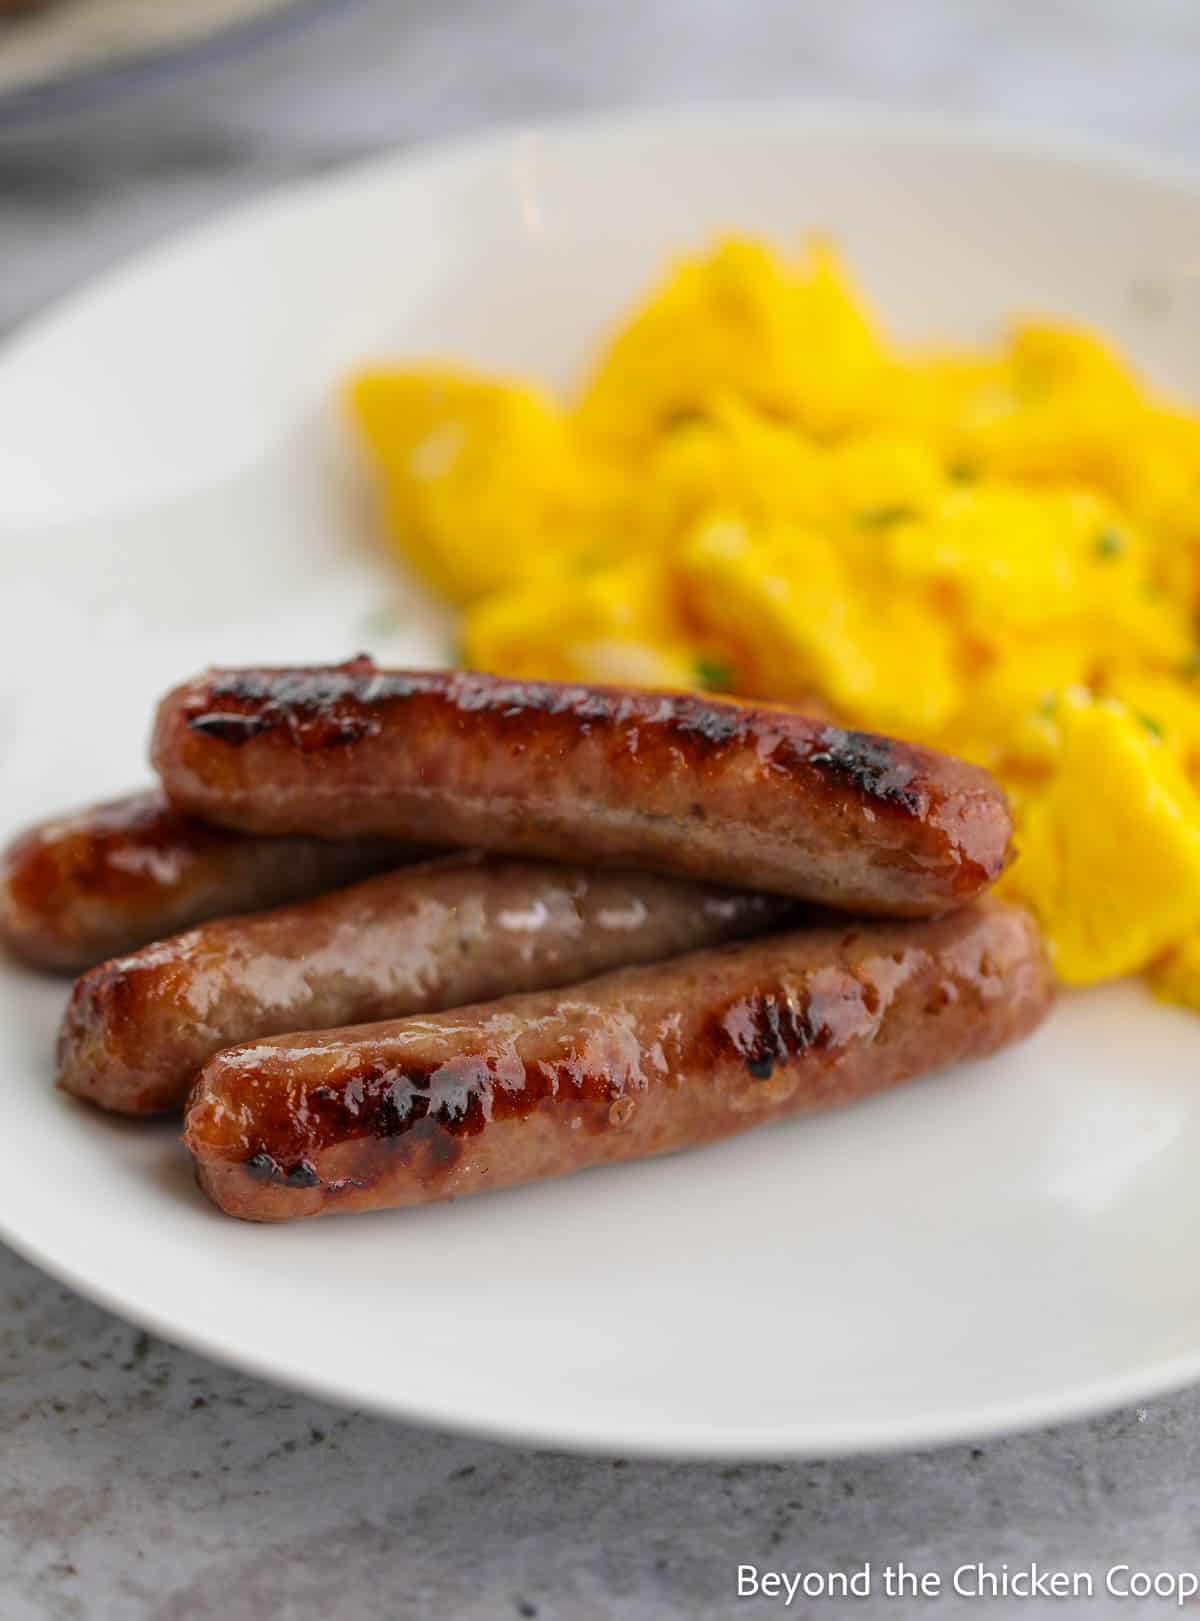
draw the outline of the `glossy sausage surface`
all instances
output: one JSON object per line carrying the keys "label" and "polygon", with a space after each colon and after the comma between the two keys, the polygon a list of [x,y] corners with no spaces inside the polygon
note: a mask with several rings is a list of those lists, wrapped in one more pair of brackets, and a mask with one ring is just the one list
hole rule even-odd
{"label": "glossy sausage surface", "polygon": [[417,854],[383,839],[334,843],[322,839],[245,837],[202,823],[172,808],[159,791],[150,790],[75,811],[39,824],[16,837],[0,856],[0,941],[31,966],[76,973],[107,958],[218,915],[297,900],[415,858]]}
{"label": "glossy sausage surface", "polygon": [[848,1103],[954,1061],[987,1054],[1032,1031],[1051,1005],[1054,983],[1037,928],[1019,909],[988,901],[932,921],[818,926],[694,953],[654,966],[619,970],[557,993],[534,993],[431,1016],[270,1040],[220,1053],[204,1068],[189,1103],[184,1130],[202,1188],[228,1213],[262,1221],[408,1206],[695,1146],[785,1115]]}
{"label": "glossy sausage surface", "polygon": [[794,903],[661,877],[459,856],[387,873],[308,902],[246,917],[219,920],[103,964],[79,979],[64,1017],[59,1043],[59,1085],[108,1109],[141,1114],[181,1108],[201,1065],[222,1048],[268,1035],[391,1018],[571,982],[623,964],[653,961],[778,925]]}
{"label": "glossy sausage surface", "polygon": [[363,658],[335,668],[213,671],[169,693],[159,709],[153,758],[170,798],[184,810],[250,832],[386,836],[571,861],[586,860],[671,873],[874,915],[927,916],[964,904],[997,878],[1008,857],[1011,823],[1003,791],[982,769],[913,745],[842,729],[788,711],[693,695],[505,680],[466,672],[383,672]]}

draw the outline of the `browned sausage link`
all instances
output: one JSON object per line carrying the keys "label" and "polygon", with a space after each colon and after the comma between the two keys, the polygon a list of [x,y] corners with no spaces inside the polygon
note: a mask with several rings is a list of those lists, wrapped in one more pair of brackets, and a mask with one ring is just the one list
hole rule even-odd
{"label": "browned sausage link", "polygon": [[337,668],[215,671],[173,691],[160,707],[152,753],[172,801],[211,820],[253,832],[381,835],[572,861],[586,859],[775,892],[846,910],[885,915],[928,915],[963,904],[994,880],[1006,861],[1011,828],[1004,794],[986,771],[925,749],[831,726],[785,711],[698,696],[505,680],[463,672],[383,672],[364,659]]}
{"label": "browned sausage link", "polygon": [[247,838],[199,823],[171,808],[159,791],[147,791],[71,813],[36,826],[16,838],[0,856],[0,939],[16,956],[37,967],[75,973],[116,954],[217,915],[301,899],[416,856],[389,841],[349,841],[338,844],[311,838]]}
{"label": "browned sausage link", "polygon": [[619,970],[560,993],[535,993],[437,1015],[267,1041],[221,1053],[203,1069],[187,1110],[185,1135],[202,1187],[225,1211],[245,1219],[272,1220],[412,1205],[690,1147],[790,1114],[845,1103],[959,1059],[984,1055],[1030,1032],[1050,1007],[1054,984],[1037,930],[1025,913],[993,901],[936,920],[820,927],[707,950],[654,966]]}
{"label": "browned sausage link", "polygon": [[181,1108],[201,1065],[220,1049],[267,1035],[379,1020],[568,983],[629,963],[649,962],[777,925],[795,904],[778,898],[744,894],[667,878],[458,856],[386,874],[303,904],[242,918],[220,920],[103,964],[77,981],[59,1038],[59,1085],[108,1109],[141,1114]]}

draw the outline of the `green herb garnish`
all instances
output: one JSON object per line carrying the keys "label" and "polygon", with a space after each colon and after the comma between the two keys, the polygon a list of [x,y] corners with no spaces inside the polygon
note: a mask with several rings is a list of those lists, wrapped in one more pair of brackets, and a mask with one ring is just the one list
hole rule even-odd
{"label": "green herb garnish", "polygon": [[1119,531],[1111,527],[1103,530],[1098,536],[1095,542],[1095,552],[1100,559],[1108,560],[1121,556],[1125,550],[1125,539]]}
{"label": "green herb garnish", "polygon": [[698,686],[705,690],[715,692],[731,692],[735,685],[735,676],[733,668],[729,663],[718,658],[703,656],[695,661],[695,677]]}
{"label": "green herb garnish", "polygon": [[917,516],[916,510],[909,506],[897,504],[862,511],[857,516],[860,524],[869,528],[886,528],[912,519]]}
{"label": "green herb garnish", "polygon": [[359,633],[366,637],[376,639],[388,637],[400,629],[403,621],[395,608],[388,604],[378,604],[366,612],[359,621]]}

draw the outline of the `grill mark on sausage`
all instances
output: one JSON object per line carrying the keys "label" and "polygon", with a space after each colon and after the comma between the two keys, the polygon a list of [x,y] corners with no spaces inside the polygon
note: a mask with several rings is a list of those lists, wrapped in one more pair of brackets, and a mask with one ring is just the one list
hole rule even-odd
{"label": "grill mark on sausage", "polygon": [[[187,715],[189,729],[237,748],[276,729],[285,731],[290,741],[305,754],[343,746],[378,733],[381,721],[372,708],[378,700],[370,688],[378,682],[371,659],[363,655],[330,670],[267,672],[251,670],[218,674],[208,683],[207,692],[199,697],[197,709]],[[399,690],[387,694],[392,699],[408,695]]]}
{"label": "grill mark on sausage", "polygon": [[916,818],[928,813],[928,795],[920,786],[921,764],[902,743],[868,733],[826,726],[807,737],[793,735],[774,711],[683,694],[645,695],[528,681],[506,681],[470,673],[380,671],[365,654],[338,667],[316,670],[238,670],[214,673],[188,701],[185,720],[190,730],[236,748],[270,732],[280,731],[304,754],[340,747],[380,734],[389,708],[418,701],[433,711],[448,709],[461,725],[482,714],[502,721],[511,737],[548,719],[562,721],[561,746],[569,748],[572,736],[586,736],[599,726],[611,732],[615,752],[639,754],[651,746],[654,732],[696,766],[748,745],[778,771],[811,765],[833,790],[849,789],[876,808]]}
{"label": "grill mark on sausage", "polygon": [[765,985],[739,997],[710,1017],[706,1036],[714,1058],[738,1057],[755,1080],[770,1080],[776,1068],[812,1052],[825,1053],[832,1057],[852,1042],[873,1031],[882,1009],[882,1000],[877,987],[837,968],[814,977],[801,993],[794,982]]}
{"label": "grill mark on sausage", "polygon": [[[407,1062],[400,1066],[365,1061],[339,1070],[338,1083],[314,1087],[305,1098],[302,1137],[305,1156],[317,1157],[332,1145],[352,1139],[371,1140],[383,1151],[375,1163],[376,1175],[386,1169],[390,1150],[428,1157],[430,1170],[447,1169],[461,1157],[466,1142],[495,1121],[529,1118],[539,1107],[568,1100],[580,1106],[580,1128],[594,1134],[625,1123],[632,1115],[641,1078],[617,1065],[589,1062],[586,1036],[558,1058],[522,1061],[511,1047],[483,1056],[464,1056],[429,1065]],[[754,1080],[770,1081],[777,1066],[816,1051],[830,1060],[877,1024],[882,1002],[848,972],[832,968],[815,976],[802,995],[793,980],[767,984],[735,999],[711,1016],[691,1040],[658,1055],[659,1082],[673,1085],[678,1074],[708,1071],[731,1055],[741,1060]],[[278,1093],[270,1109],[258,1115],[260,1134],[244,1145],[241,1159],[250,1178],[291,1187],[318,1185],[293,1179],[296,1160],[274,1158],[265,1145],[286,1142],[297,1126],[288,1097]]]}
{"label": "grill mark on sausage", "polygon": [[259,1116],[259,1135],[246,1145],[242,1160],[250,1178],[295,1187],[317,1185],[294,1179],[295,1165],[306,1164],[332,1144],[352,1138],[373,1140],[384,1150],[428,1153],[435,1168],[445,1169],[461,1156],[463,1139],[478,1137],[491,1122],[527,1118],[543,1104],[568,1096],[582,1107],[581,1121],[594,1132],[629,1116],[621,1110],[615,1122],[610,1111],[626,1094],[624,1081],[603,1068],[589,1066],[578,1051],[559,1060],[524,1063],[512,1052],[498,1056],[456,1058],[433,1065],[407,1063],[400,1067],[367,1062],[339,1073],[339,1085],[318,1086],[310,1091],[304,1105],[303,1160],[275,1156],[264,1145],[286,1141],[296,1125],[285,1099]]}
{"label": "grill mark on sausage", "polygon": [[983,769],[921,747],[844,729],[789,710],[702,695],[513,680],[476,673],[381,670],[362,657],[342,667],[213,671],[173,690],[160,705],[152,756],[176,804],[217,823],[260,834],[385,836],[464,847],[490,842],[506,854],[639,867],[765,890],[868,915],[930,916],[965,903],[997,877],[1006,863],[1012,825],[1003,793]]}
{"label": "grill mark on sausage", "polygon": [[192,730],[223,742],[238,745],[273,729],[275,722],[265,715],[246,715],[216,712],[198,716],[188,720]]}
{"label": "grill mark on sausage", "polygon": [[811,1025],[807,1003],[798,1005],[783,987],[759,990],[736,1000],[716,1015],[711,1022],[712,1044],[740,1058],[754,1080],[769,1080],[777,1064],[786,1062],[816,1045],[818,1032]]}
{"label": "grill mark on sausage", "polygon": [[719,749],[732,743],[744,742],[751,729],[746,716],[702,700],[676,699],[676,708],[666,719],[667,730],[674,736],[693,746],[704,745],[714,749]]}
{"label": "grill mark on sausage", "polygon": [[853,1101],[955,1059],[981,1055],[1031,1031],[1050,1006],[1054,982],[1032,920],[1013,908],[989,904],[925,922],[800,931],[599,977],[579,989],[567,1006],[553,992],[521,996],[420,1021],[399,1021],[230,1049],[210,1062],[196,1086],[184,1132],[202,1186],[225,1210],[250,1219],[270,1220],[416,1204],[711,1141],[773,1118]]}
{"label": "grill mark on sausage", "polygon": [[864,797],[901,810],[912,816],[923,816],[927,808],[927,797],[915,784],[917,773],[914,763],[891,741],[875,734],[846,730],[830,726],[820,734],[821,747],[807,754],[807,763],[817,767],[836,783],[851,786]]}
{"label": "grill mark on sausage", "polygon": [[285,1174],[285,1179],[288,1186],[296,1188],[312,1188],[320,1185],[320,1178],[314,1166],[306,1159],[302,1159],[289,1168]]}

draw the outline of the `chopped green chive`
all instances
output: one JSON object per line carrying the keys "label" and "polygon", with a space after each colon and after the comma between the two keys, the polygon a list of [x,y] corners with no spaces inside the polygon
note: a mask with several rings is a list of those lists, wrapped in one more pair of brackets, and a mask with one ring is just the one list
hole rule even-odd
{"label": "chopped green chive", "polygon": [[1160,722],[1150,715],[1141,711],[1135,711],[1136,718],[1146,731],[1156,738],[1161,739],[1164,735],[1164,729]]}
{"label": "chopped green chive", "polygon": [[1125,549],[1125,540],[1121,533],[1113,528],[1105,528],[1098,536],[1095,543],[1095,552],[1098,557],[1105,560],[1113,559],[1123,554]]}
{"label": "chopped green chive", "polygon": [[858,520],[865,528],[886,528],[911,519],[917,516],[916,510],[910,506],[897,504],[861,511],[858,515]]}
{"label": "chopped green chive", "polygon": [[607,566],[610,560],[607,555],[599,551],[584,551],[575,555],[571,563],[572,568],[577,572],[584,575],[596,572]]}
{"label": "chopped green chive", "polygon": [[695,675],[697,684],[704,690],[715,692],[727,692],[732,690],[735,684],[734,670],[730,664],[717,658],[701,657],[695,661]]}
{"label": "chopped green chive", "polygon": [[400,627],[401,621],[394,608],[386,604],[379,604],[366,612],[359,622],[360,633],[365,636],[375,638],[385,637],[393,633]]}

